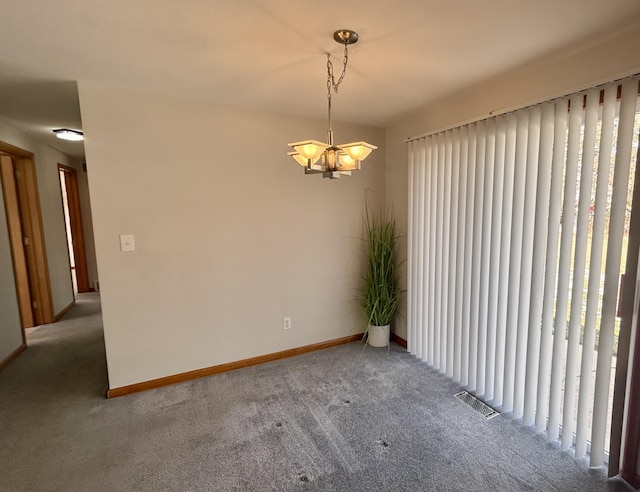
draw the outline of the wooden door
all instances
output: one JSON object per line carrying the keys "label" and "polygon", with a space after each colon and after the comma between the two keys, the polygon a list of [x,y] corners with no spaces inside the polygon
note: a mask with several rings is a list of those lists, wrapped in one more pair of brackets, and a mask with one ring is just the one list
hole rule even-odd
{"label": "wooden door", "polygon": [[59,164],[58,167],[60,176],[62,197],[65,219],[70,246],[70,265],[72,273],[76,280],[77,292],[81,293],[90,291],[88,276],[86,256],[78,187],[76,170],[70,167]]}
{"label": "wooden door", "polygon": [[21,323],[23,328],[29,328],[36,325],[31,290],[29,270],[25,249],[21,218],[18,195],[18,188],[16,180],[16,172],[13,157],[9,155],[0,155],[0,173],[5,206],[8,231],[11,246],[12,256]]}
{"label": "wooden door", "polygon": [[[37,182],[35,163],[33,154],[12,145],[0,141],[0,146],[2,185],[12,252],[12,256],[22,323],[24,328],[54,322],[54,317],[49,274]],[[30,297],[27,302],[27,291]]]}

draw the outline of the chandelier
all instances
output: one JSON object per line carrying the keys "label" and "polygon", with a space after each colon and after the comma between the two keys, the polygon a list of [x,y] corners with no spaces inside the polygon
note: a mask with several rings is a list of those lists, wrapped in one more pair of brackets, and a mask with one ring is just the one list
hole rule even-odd
{"label": "chandelier", "polygon": [[327,89],[328,111],[328,124],[327,143],[314,140],[308,140],[288,144],[294,151],[287,153],[299,164],[304,167],[305,174],[317,174],[322,173],[324,178],[336,179],[343,175],[351,175],[351,171],[361,169],[361,162],[377,147],[362,141],[338,145],[334,145],[334,140],[331,117],[332,97],[332,91],[337,94],[339,85],[344,79],[348,62],[348,45],[358,42],[358,34],[352,30],[343,29],[335,32],[333,37],[336,42],[344,45],[343,70],[337,81],[335,80],[330,53],[327,53]]}

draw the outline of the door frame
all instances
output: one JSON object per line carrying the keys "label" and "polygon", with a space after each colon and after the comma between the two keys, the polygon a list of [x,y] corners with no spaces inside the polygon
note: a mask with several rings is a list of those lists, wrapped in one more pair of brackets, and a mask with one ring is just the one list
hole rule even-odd
{"label": "door frame", "polygon": [[[12,252],[12,259],[22,324],[24,328],[54,322],[53,304],[38,189],[34,154],[7,143],[0,141],[0,153],[10,156],[13,164],[10,170],[6,159],[2,159],[2,185]],[[30,247],[27,253],[24,249],[25,242]],[[28,310],[34,314],[31,320],[27,313]],[[28,299],[25,290],[29,294]]]}
{"label": "door frame", "polygon": [[[72,240],[72,244],[75,263],[75,268],[77,288],[78,293],[91,292],[88,275],[88,271],[86,253],[78,184],[77,171],[75,168],[58,163],[58,168],[59,174],[64,173],[68,207],[69,211],[69,227]],[[61,188],[61,199],[64,200],[62,196],[62,185]]]}

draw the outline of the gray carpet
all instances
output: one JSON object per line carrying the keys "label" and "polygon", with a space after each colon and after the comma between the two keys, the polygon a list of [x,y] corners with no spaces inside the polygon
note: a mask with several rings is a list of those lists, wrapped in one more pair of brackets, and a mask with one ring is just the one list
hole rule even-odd
{"label": "gray carpet", "polygon": [[568,491],[632,490],[619,481],[606,481],[603,469],[591,469],[504,415],[487,421],[452,396],[459,387],[394,345],[391,351],[367,348],[355,343],[169,387],[110,400],[104,398],[107,382],[98,298],[84,295],[62,322],[35,330],[28,340],[29,349],[0,375],[0,491],[127,491],[132,490],[291,491],[321,490],[328,491],[517,491],[521,490]]}

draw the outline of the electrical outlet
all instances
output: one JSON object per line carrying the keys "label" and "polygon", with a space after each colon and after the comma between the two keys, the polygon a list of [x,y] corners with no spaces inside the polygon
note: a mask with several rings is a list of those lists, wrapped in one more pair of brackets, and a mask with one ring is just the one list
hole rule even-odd
{"label": "electrical outlet", "polygon": [[289,330],[292,328],[292,324],[291,317],[284,317],[283,320],[283,329],[285,330]]}

